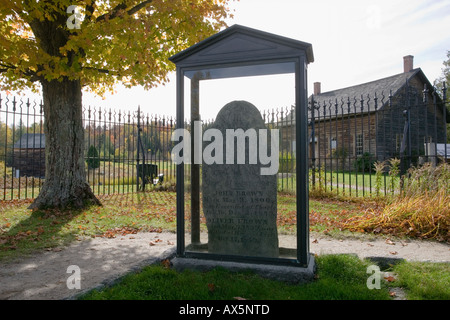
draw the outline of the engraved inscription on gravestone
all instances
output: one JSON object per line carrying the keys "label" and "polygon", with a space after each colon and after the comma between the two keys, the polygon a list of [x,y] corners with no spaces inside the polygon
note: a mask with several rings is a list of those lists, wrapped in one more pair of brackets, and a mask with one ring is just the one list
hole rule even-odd
{"label": "engraved inscription on gravestone", "polygon": [[[255,143],[249,138],[245,138],[245,163],[240,165],[237,160],[237,149],[239,141],[234,141],[234,160],[231,165],[229,161],[219,164],[202,164],[202,190],[203,210],[205,215],[208,232],[208,249],[209,253],[266,257],[278,257],[279,253],[277,229],[276,223],[277,213],[277,185],[276,174],[270,175],[261,175],[261,164],[259,160],[254,164],[249,163],[249,143]],[[218,129],[225,138],[227,129],[242,129],[245,133],[249,129],[254,129],[257,133],[261,129],[267,129],[258,109],[250,103],[243,101],[232,101],[222,108],[211,128]],[[270,136],[268,133],[267,153],[271,155],[270,145]],[[226,146],[232,141],[227,141],[223,146],[223,155],[226,155]],[[257,140],[260,136],[256,134]]]}

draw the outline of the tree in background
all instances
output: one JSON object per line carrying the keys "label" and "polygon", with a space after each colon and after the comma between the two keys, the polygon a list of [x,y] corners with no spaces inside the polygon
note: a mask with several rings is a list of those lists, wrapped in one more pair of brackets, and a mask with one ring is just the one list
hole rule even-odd
{"label": "tree in background", "polygon": [[87,153],[87,157],[86,162],[87,163],[89,168],[92,169],[100,168],[99,167],[100,165],[99,154],[95,146],[91,145]]}
{"label": "tree in background", "polygon": [[6,161],[8,147],[9,147],[13,144],[12,135],[12,129],[10,128],[4,123],[0,121],[0,162],[5,161]]}
{"label": "tree in background", "polygon": [[100,204],[86,181],[84,162],[84,132],[82,124],[82,87],[101,95],[108,91],[114,91],[116,84],[121,83],[128,87],[140,85],[147,89],[168,82],[168,73],[175,69],[167,58],[218,31],[225,26],[224,20],[231,16],[227,7],[228,0],[149,0],[145,1],[121,0],[99,1],[90,0],[18,1],[0,0],[0,90],[42,89],[45,116],[44,131],[46,135],[46,178],[39,195],[32,204],[30,208],[64,207],[68,206],[81,207],[90,204]]}
{"label": "tree in background", "polygon": [[[435,85],[439,94],[443,97],[443,84],[445,81],[447,90],[446,89],[447,107],[447,116],[449,116],[450,112],[449,104],[448,102],[450,98],[450,50],[448,50],[447,53],[447,60],[443,62],[444,68],[442,69],[442,73],[441,77],[440,77],[434,81],[434,85]],[[448,122],[447,125],[447,143],[450,143],[450,125]]]}
{"label": "tree in background", "polygon": [[440,77],[434,81],[434,84],[441,95],[442,97],[443,93],[443,82],[446,82],[447,91],[446,94],[447,98],[449,98],[450,90],[449,86],[450,82],[450,50],[448,50],[447,53],[447,60],[443,62],[444,67],[442,69],[442,73]]}

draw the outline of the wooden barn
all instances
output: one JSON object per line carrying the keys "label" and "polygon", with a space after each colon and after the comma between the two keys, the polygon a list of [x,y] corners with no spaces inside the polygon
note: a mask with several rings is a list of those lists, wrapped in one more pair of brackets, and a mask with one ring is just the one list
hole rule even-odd
{"label": "wooden barn", "polygon": [[[319,82],[314,83],[314,93],[309,99],[309,129],[310,142],[309,157],[312,165],[330,167],[340,170],[353,170],[353,163],[364,156],[371,162],[378,160],[383,161],[394,157],[407,159],[408,164],[416,164],[420,161],[433,161],[428,159],[430,146],[446,142],[446,126],[450,121],[450,113],[446,108],[440,96],[434,92],[433,86],[420,68],[413,68],[413,56],[405,56],[404,61],[404,72],[393,76],[346,88],[321,93],[321,86]],[[292,129],[288,126],[282,125],[282,146],[288,147]],[[292,119],[285,119],[280,123],[293,123]],[[290,113],[287,118],[293,118]]]}
{"label": "wooden barn", "polygon": [[20,139],[14,144],[13,149],[14,156],[13,157],[13,166],[15,174],[20,176],[35,177],[45,177],[45,134],[33,134],[27,133],[22,135]]}

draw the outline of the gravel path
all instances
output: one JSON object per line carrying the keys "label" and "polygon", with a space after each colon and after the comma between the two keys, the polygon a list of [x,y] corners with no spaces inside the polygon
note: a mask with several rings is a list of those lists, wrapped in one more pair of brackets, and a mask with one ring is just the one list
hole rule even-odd
{"label": "gravel path", "polygon": [[[176,246],[176,235],[172,233],[139,233],[110,239],[100,238],[94,238],[76,242],[65,248],[58,248],[28,257],[22,260],[5,263],[0,263],[0,299],[23,300],[55,300],[66,299],[76,296],[93,288],[108,284],[128,273],[149,264],[163,260],[174,255]],[[310,251],[318,255],[340,253],[348,253],[357,254],[360,258],[373,257],[398,258],[408,260],[440,262],[450,262],[450,245],[428,241],[402,241],[379,238],[375,240],[360,240],[350,239],[340,240],[321,235],[311,234]],[[78,266],[80,271],[80,288],[69,289],[67,284],[76,284],[73,280],[75,274],[71,272],[70,266]],[[292,243],[296,238],[285,236],[280,236],[280,246]]]}

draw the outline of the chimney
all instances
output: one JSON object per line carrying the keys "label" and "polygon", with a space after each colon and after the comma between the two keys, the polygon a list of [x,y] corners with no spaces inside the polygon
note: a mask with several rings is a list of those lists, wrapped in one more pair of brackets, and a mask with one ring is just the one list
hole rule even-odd
{"label": "chimney", "polygon": [[404,73],[407,73],[414,69],[413,62],[414,57],[412,55],[408,55],[408,56],[403,57],[404,63]]}
{"label": "chimney", "polygon": [[319,95],[321,92],[321,83],[319,82],[314,82],[314,95]]}

